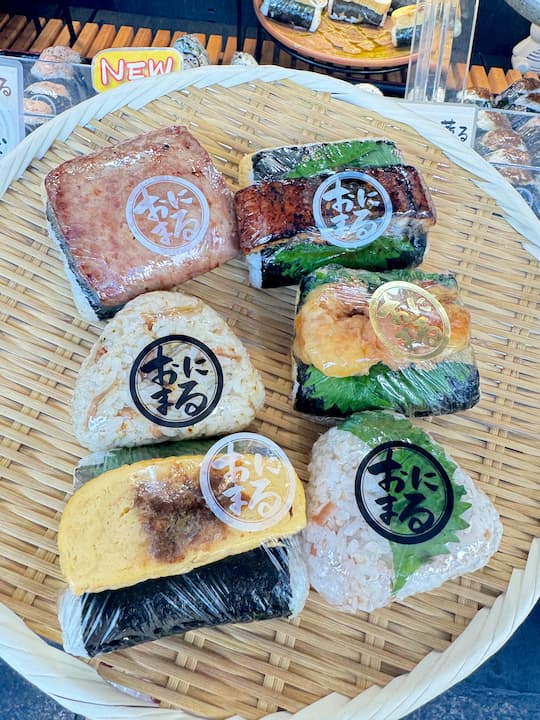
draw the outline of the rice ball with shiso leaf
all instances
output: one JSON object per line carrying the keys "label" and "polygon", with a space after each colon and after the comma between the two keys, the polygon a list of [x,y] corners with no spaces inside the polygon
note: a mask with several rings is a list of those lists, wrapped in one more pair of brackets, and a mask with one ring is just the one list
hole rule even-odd
{"label": "rice ball with shiso leaf", "polygon": [[470,477],[454,463],[441,446],[407,419],[389,412],[367,412],[353,415],[321,436],[314,445],[310,465],[310,480],[306,490],[308,513],[308,520],[303,539],[311,585],[330,603],[347,612],[370,611],[413,594],[434,589],[455,576],[476,571],[487,563],[500,544],[502,528],[497,511],[485,494],[477,489]]}

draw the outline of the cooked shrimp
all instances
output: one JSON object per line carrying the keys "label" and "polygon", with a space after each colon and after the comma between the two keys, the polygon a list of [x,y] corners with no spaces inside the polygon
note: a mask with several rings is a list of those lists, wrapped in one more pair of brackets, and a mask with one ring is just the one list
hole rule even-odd
{"label": "cooked shrimp", "polygon": [[[409,365],[412,361],[396,357],[377,338],[369,319],[369,304],[370,296],[363,286],[342,283],[322,285],[312,291],[297,315],[295,323],[295,338],[293,352],[302,362],[312,365],[329,377],[345,377],[367,374],[372,366],[380,361],[394,370]],[[470,318],[467,310],[455,302],[456,293],[439,285],[428,288],[445,307],[451,326],[450,340],[446,348],[434,361],[440,361],[450,354],[465,347],[469,341]]]}

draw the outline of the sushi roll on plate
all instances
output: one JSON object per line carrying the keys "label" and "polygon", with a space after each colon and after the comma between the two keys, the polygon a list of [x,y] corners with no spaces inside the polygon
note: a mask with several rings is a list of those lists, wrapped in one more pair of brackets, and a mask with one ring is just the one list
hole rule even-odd
{"label": "sushi roll on plate", "polygon": [[272,20],[314,33],[320,27],[322,12],[327,4],[327,0],[263,0],[260,9],[261,14]]}
{"label": "sushi roll on plate", "polygon": [[362,23],[377,26],[383,26],[386,20],[387,15],[391,5],[391,0],[329,0],[328,5],[328,16],[331,20],[344,21],[350,23]]}
{"label": "sushi roll on plate", "polygon": [[413,594],[433,590],[449,579],[482,568],[497,550],[502,536],[502,528],[497,511],[485,494],[478,490],[472,480],[429,435],[411,424],[406,418],[387,412],[367,412],[352,416],[320,437],[313,447],[307,491],[308,519],[303,541],[311,585],[330,603],[347,612],[370,611]]}
{"label": "sushi roll on plate", "polygon": [[470,408],[479,401],[479,375],[470,341],[470,316],[460,299],[455,275],[412,271],[377,273],[348,269],[333,265],[324,267],[305,277],[300,285],[297,303],[293,349],[293,404],[295,410],[326,420],[362,411],[388,408],[407,415],[447,414]]}
{"label": "sushi roll on plate", "polygon": [[394,47],[411,47],[415,32],[415,28],[418,27],[418,33],[420,31],[423,20],[423,7],[415,4],[410,4],[394,10],[392,14],[392,26],[391,31],[392,43]]}

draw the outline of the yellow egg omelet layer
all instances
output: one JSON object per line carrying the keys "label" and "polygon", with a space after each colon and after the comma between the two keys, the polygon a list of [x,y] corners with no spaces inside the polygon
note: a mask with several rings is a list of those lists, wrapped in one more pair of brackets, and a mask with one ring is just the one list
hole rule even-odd
{"label": "yellow egg omelet layer", "polygon": [[[294,500],[289,511],[271,527],[261,530],[236,529],[216,517],[208,507],[200,489],[199,476],[203,455],[193,455],[144,461],[114,469],[89,481],[72,496],[65,509],[60,524],[58,539],[61,568],[74,594],[121,588],[149,579],[180,574],[229,556],[245,552],[267,542],[296,533],[306,525],[305,500],[302,484],[293,472]],[[225,470],[213,471],[212,486],[218,499],[230,502],[235,496],[242,509],[242,518],[254,521],[252,506],[260,505],[261,489],[254,483],[242,482],[240,495],[226,478]],[[283,464],[276,468],[276,461],[258,457],[258,473],[271,478],[272,498],[287,496],[286,487],[291,481],[290,470]],[[248,464],[251,456],[247,455],[236,465]]]}

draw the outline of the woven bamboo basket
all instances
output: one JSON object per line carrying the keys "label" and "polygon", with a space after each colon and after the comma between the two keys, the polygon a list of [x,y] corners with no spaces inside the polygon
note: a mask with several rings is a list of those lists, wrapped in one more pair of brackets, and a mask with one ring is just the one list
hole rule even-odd
{"label": "woven bamboo basket", "polygon": [[[0,655],[65,706],[90,718],[187,718],[193,716],[259,718],[400,718],[470,673],[503,644],[527,614],[539,596],[540,560],[538,541],[540,506],[537,473],[539,459],[540,337],[537,312],[540,290],[538,222],[516,192],[491,168],[444,130],[397,104],[323,76],[276,68],[242,69],[225,67],[199,70],[131,84],[79,105],[31,134],[0,166],[1,419],[0,544]],[[64,586],[57,562],[56,530],[71,487],[73,467],[85,453],[71,433],[70,400],[77,369],[101,330],[77,317],[59,254],[47,236],[41,194],[43,175],[62,161],[163,125],[185,124],[208,150],[232,188],[237,186],[238,163],[244,153],[273,145],[381,135],[395,140],[409,162],[418,167],[432,191],[438,214],[425,269],[456,271],[473,320],[473,338],[482,379],[482,402],[466,413],[419,421],[455,458],[495,503],[505,527],[501,548],[483,570],[445,583],[438,591],[412,597],[370,614],[347,615],[334,610],[313,592],[299,618],[201,630],[104,656],[87,665],[42,642],[61,643],[55,603]],[[236,260],[183,286],[219,311],[244,341],[266,384],[267,402],[251,429],[269,436],[283,447],[305,481],[310,449],[321,428],[291,412],[289,359],[294,290],[258,291],[249,287],[243,260]]]}

